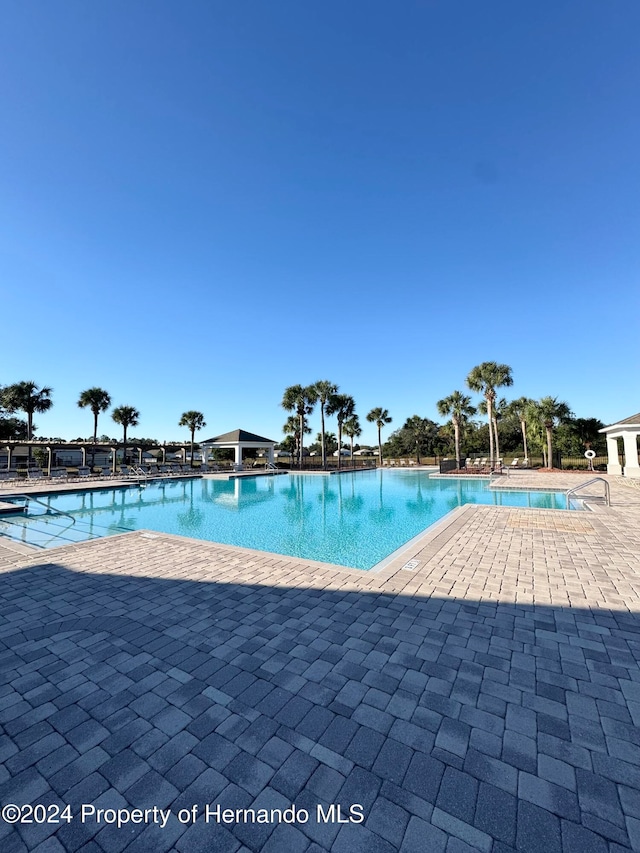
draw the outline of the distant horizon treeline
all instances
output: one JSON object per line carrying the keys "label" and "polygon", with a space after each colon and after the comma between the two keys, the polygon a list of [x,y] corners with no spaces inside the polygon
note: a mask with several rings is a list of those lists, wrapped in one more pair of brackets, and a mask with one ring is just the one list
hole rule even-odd
{"label": "distant horizon treeline", "polygon": [[[575,418],[567,403],[550,396],[538,400],[522,397],[510,401],[497,395],[498,389],[513,385],[511,367],[494,362],[484,362],[471,370],[466,380],[467,387],[482,398],[474,405],[470,396],[458,390],[435,404],[439,413],[448,419],[441,423],[415,413],[382,442],[382,432],[394,419],[384,407],[372,408],[364,417],[378,429],[377,453],[382,457],[451,455],[460,460],[468,456],[489,453],[493,456],[518,453],[544,457],[545,463],[552,459],[553,450],[569,456],[582,455],[587,448],[600,455],[606,451],[606,439],[599,432],[605,425],[599,418]],[[357,440],[363,432],[354,397],[340,393],[338,385],[325,379],[309,386],[293,385],[285,389],[281,406],[292,413],[283,426],[283,438],[278,447],[300,461],[305,452],[314,452],[323,457],[323,462],[340,447],[354,452],[362,447]],[[53,405],[52,389],[29,381],[0,387],[0,440],[32,440],[36,428],[33,415],[46,413]],[[111,406],[111,395],[102,388],[91,388],[80,393],[77,406],[89,409],[93,416],[94,432],[88,437],[71,440],[115,444],[123,441],[104,433],[98,435],[98,416]],[[127,437],[127,429],[137,426],[140,414],[132,405],[113,408],[111,418],[124,429],[124,442],[148,446],[162,446],[157,438]],[[183,414],[177,425],[190,429],[192,446],[196,431],[206,426],[202,413],[192,410]],[[311,434],[310,418],[315,412],[320,429],[314,441],[305,446],[305,436]],[[335,431],[326,429],[327,418],[336,422]],[[41,439],[64,444],[66,439],[50,437]],[[165,442],[179,446],[187,441]],[[24,412],[24,419],[15,415]],[[486,416],[485,423],[478,416]]]}

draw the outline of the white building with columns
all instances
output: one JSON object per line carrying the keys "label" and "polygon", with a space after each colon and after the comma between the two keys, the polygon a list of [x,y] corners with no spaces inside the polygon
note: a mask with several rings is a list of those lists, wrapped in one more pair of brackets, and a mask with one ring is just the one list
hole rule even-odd
{"label": "white building with columns", "polygon": [[[599,430],[606,435],[608,459],[607,472],[611,474],[622,475],[626,477],[640,479],[640,468],[638,448],[638,439],[640,435],[640,413],[639,413]],[[621,438],[623,442],[625,463],[623,467],[620,463],[619,446],[618,440]]]}
{"label": "white building with columns", "polygon": [[269,439],[244,430],[239,429],[209,439],[200,443],[202,454],[203,466],[208,463],[210,451],[217,448],[233,449],[235,458],[235,467],[242,471],[243,463],[243,449],[266,450],[268,463],[273,463],[275,442]]}

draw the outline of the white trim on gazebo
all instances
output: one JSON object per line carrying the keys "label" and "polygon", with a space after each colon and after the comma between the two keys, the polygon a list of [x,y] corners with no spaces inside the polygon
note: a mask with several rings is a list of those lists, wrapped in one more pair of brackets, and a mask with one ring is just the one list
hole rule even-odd
{"label": "white trim on gazebo", "polygon": [[[629,478],[640,479],[640,467],[638,449],[638,439],[640,435],[640,413],[639,413],[602,429],[598,432],[606,435],[608,459],[607,472],[611,474],[622,475]],[[624,469],[620,464],[618,449],[618,438],[623,439],[625,462]]]}
{"label": "white trim on gazebo", "polygon": [[267,451],[268,463],[274,464],[274,448],[276,441],[239,429],[222,435],[214,437],[200,443],[202,454],[202,462],[203,466],[208,463],[209,451],[214,448],[230,448],[234,450],[236,469],[242,470],[242,449],[262,449]]}

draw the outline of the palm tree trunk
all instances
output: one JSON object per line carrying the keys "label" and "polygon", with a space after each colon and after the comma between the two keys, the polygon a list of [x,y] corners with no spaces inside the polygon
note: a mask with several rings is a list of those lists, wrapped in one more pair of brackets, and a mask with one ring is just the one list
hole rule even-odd
{"label": "palm tree trunk", "polygon": [[91,463],[92,469],[95,464],[95,455],[97,436],[98,414],[97,412],[94,412],[94,428],[93,441],[92,452]]}
{"label": "palm tree trunk", "polygon": [[[30,443],[32,441],[33,425],[33,413],[28,411],[27,410],[28,427],[28,431],[27,438]],[[31,468],[32,454],[32,448],[29,443],[28,450],[28,467]]]}
{"label": "palm tree trunk", "polygon": [[127,428],[126,425],[123,429],[123,464],[127,464],[126,460],[127,458]]}
{"label": "palm tree trunk", "polygon": [[341,467],[341,451],[342,429],[342,422],[338,421],[338,469],[342,468]]}
{"label": "palm tree trunk", "polygon": [[494,423],[495,441],[495,446],[496,464],[499,460],[500,456],[499,449],[499,445],[498,426],[497,419],[494,418],[493,425]]}
{"label": "palm tree trunk", "polygon": [[552,428],[546,426],[547,438],[547,447],[548,465],[549,469],[553,467],[552,442]]}
{"label": "palm tree trunk", "polygon": [[195,430],[191,430],[191,442],[190,449],[191,455],[190,464],[190,468],[194,467],[193,461],[194,463],[194,442]]}
{"label": "palm tree trunk", "polygon": [[490,464],[493,464],[494,453],[493,430],[493,409],[491,396],[486,398],[487,404],[487,412],[489,428],[490,452]]}
{"label": "palm tree trunk", "polygon": [[304,423],[304,415],[300,414],[299,419],[300,425],[299,448],[299,467],[302,471],[303,457],[303,445]]}
{"label": "palm tree trunk", "polygon": [[379,464],[381,468],[382,466],[382,455],[381,434],[381,428],[382,427],[378,426],[378,431],[379,453]]}
{"label": "palm tree trunk", "polygon": [[521,428],[523,437],[524,457],[526,461],[528,458],[527,440],[526,435],[526,422],[523,420],[521,420]]}
{"label": "palm tree trunk", "polygon": [[460,471],[461,466],[460,443],[460,431],[459,426],[457,419],[453,421],[454,431],[455,448],[456,460],[457,467]]}
{"label": "palm tree trunk", "polygon": [[323,470],[326,469],[326,457],[325,434],[325,427],[324,408],[324,404],[321,400],[321,431],[322,453],[322,464]]}

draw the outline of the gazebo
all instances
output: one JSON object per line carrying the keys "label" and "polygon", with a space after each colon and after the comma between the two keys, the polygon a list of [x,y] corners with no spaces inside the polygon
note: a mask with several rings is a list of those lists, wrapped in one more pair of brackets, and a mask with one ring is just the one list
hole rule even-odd
{"label": "gazebo", "polygon": [[269,439],[241,429],[237,429],[219,436],[200,442],[203,466],[207,464],[210,450],[214,448],[233,448],[235,455],[235,463],[237,467],[242,467],[242,460],[243,448],[267,450],[268,462],[273,463],[275,442]]}
{"label": "gazebo", "polygon": [[[638,438],[640,434],[640,412],[625,419],[599,430],[606,435],[608,457],[607,472],[611,474],[622,475],[626,477],[640,479],[640,468],[638,452]],[[618,449],[618,438],[623,438],[625,462],[624,469],[620,464]]]}

